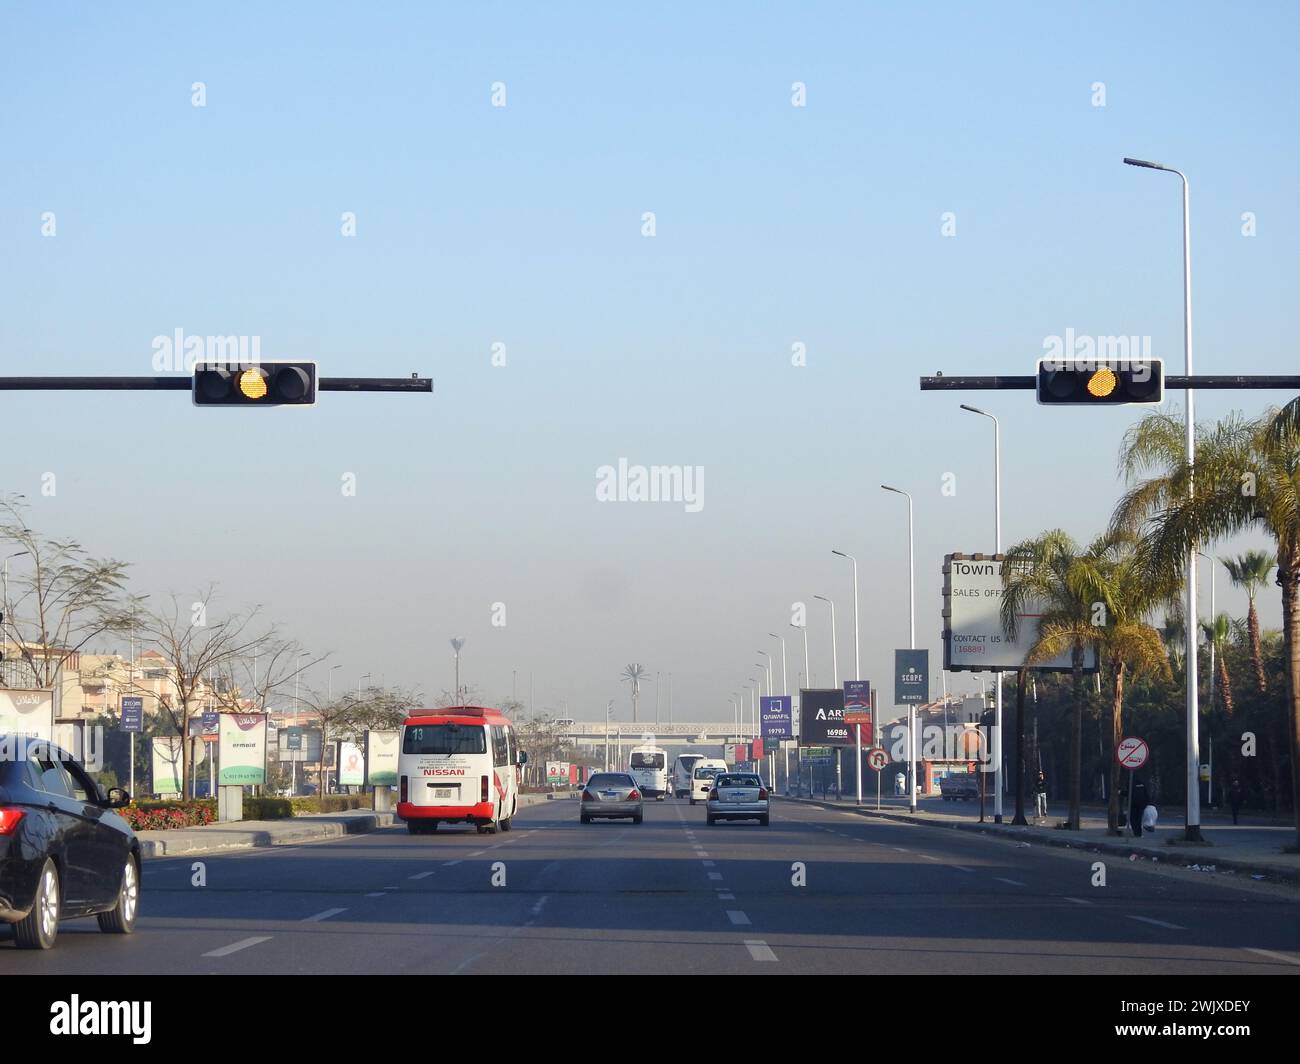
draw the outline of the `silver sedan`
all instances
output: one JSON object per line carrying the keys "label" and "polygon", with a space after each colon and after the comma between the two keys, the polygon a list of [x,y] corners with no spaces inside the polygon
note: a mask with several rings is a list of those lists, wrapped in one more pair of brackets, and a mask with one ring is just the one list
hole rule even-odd
{"label": "silver sedan", "polygon": [[769,796],[758,775],[743,773],[719,773],[708,796],[706,811],[707,823],[711,825],[720,820],[758,820],[763,827],[769,825]]}
{"label": "silver sedan", "polygon": [[631,776],[625,773],[596,773],[591,776],[580,796],[580,822],[586,824],[597,818],[607,819],[626,818],[639,825],[643,818],[643,806],[642,795],[636,783]]}

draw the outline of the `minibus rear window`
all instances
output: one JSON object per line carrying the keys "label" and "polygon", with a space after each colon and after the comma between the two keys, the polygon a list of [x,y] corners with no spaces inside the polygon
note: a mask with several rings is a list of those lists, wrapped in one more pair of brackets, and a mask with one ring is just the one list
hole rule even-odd
{"label": "minibus rear window", "polygon": [[444,724],[413,726],[409,725],[404,730],[403,753],[421,755],[482,754],[487,752],[485,730],[482,725],[463,725],[448,723]]}

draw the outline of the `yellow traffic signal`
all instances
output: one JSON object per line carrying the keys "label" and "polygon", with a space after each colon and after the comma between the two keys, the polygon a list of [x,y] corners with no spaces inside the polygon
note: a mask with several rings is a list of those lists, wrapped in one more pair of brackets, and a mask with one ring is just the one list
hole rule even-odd
{"label": "yellow traffic signal", "polygon": [[310,406],[315,404],[317,385],[317,373],[314,361],[294,362],[262,362],[255,365],[203,363],[195,366],[191,396],[195,405],[237,407]]}
{"label": "yellow traffic signal", "polygon": [[1163,362],[1158,359],[1105,361],[1089,360],[1052,359],[1038,361],[1037,397],[1039,404],[1056,405],[1098,405],[1157,404],[1163,399]]}

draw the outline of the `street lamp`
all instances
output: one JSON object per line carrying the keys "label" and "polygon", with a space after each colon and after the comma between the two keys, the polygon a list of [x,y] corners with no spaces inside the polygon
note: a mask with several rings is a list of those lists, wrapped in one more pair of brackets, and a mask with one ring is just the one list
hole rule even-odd
{"label": "street lamp", "polygon": [[454,703],[459,706],[461,703],[461,699],[459,679],[459,658],[460,652],[465,644],[466,640],[458,637],[450,639],[450,645],[453,647],[455,667],[455,682]]}
{"label": "street lamp", "polygon": [[342,664],[336,664],[327,671],[327,702],[332,702],[332,672],[337,669],[342,668]]}
{"label": "street lamp", "polygon": [[372,673],[369,672],[359,677],[357,685],[357,697],[360,698],[362,689],[362,681],[372,678]]}
{"label": "street lamp", "polygon": [[[907,497],[908,503],[909,559],[909,648],[915,649],[915,584],[913,500],[911,494],[898,488],[882,484],[881,489]],[[916,812],[916,806],[914,712],[913,706],[909,702],[908,711],[908,757],[910,770],[909,791],[909,811]]]}
{"label": "street lamp", "polygon": [[[1185,837],[1187,841],[1201,841],[1199,770],[1199,703],[1197,659],[1196,604],[1196,545],[1190,544],[1186,555],[1185,658],[1187,785]],[[1189,182],[1182,172],[1159,163],[1126,157],[1122,161],[1128,165],[1173,173],[1182,180],[1184,305],[1184,330],[1185,374],[1189,381],[1185,401],[1185,446],[1188,469],[1188,494],[1194,499],[1193,473],[1195,454],[1194,424],[1194,389],[1189,385],[1193,372]]]}
{"label": "street lamp", "polygon": [[854,679],[861,680],[859,622],[858,568],[856,558],[851,555],[841,551],[833,549],[830,553],[850,560],[853,566],[853,590],[855,669]]}
{"label": "street lamp", "polygon": [[[1002,735],[1003,715],[1003,697],[1002,674],[1000,670],[995,674],[995,716],[992,753],[995,765],[994,823],[1003,823]],[[961,404],[961,409],[989,418],[994,424],[994,476],[995,510],[995,554],[1002,555],[1001,521],[1000,433],[1000,423],[995,415],[968,404]]]}
{"label": "street lamp", "polygon": [[767,660],[766,668],[767,684],[767,693],[769,697],[773,695],[772,686],[772,668],[771,655],[767,652],[760,649],[756,652],[764,656]]}
{"label": "street lamp", "polygon": [[840,686],[838,671],[837,644],[834,601],[827,597],[814,594],[814,598],[828,603],[830,608],[833,667],[833,685],[837,690]]}

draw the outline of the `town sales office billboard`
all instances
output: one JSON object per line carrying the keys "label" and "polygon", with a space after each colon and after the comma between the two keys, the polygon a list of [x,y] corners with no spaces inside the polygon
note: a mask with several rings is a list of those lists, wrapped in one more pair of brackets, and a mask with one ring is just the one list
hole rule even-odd
{"label": "town sales office billboard", "polygon": [[263,785],[265,780],[266,740],[267,714],[220,713],[219,718],[219,732],[218,785],[225,786]]}
{"label": "town sales office billboard", "polygon": [[55,741],[54,728],[53,691],[47,690],[2,689],[0,693],[0,734],[43,740],[49,742]]}
{"label": "town sales office billboard", "polygon": [[806,745],[819,746],[839,745],[844,746],[853,745],[855,741],[853,730],[844,720],[844,692],[842,688],[832,689],[804,689],[800,690],[801,742]]}
{"label": "town sales office billboard", "polygon": [[[943,569],[944,669],[950,671],[1016,671],[1023,665],[1025,656],[1037,641],[1040,612],[1032,602],[1018,617],[1016,640],[1009,639],[1002,626],[1001,611],[1003,598],[1002,555],[946,554]],[[1071,655],[1068,651],[1031,668],[1045,671],[1071,671]],[[1084,666],[1091,671],[1096,668],[1095,648],[1088,647],[1085,653]]]}
{"label": "town sales office billboard", "polygon": [[367,783],[372,786],[395,786],[398,781],[398,769],[400,745],[400,732],[395,730],[387,731],[369,730],[365,734]]}

